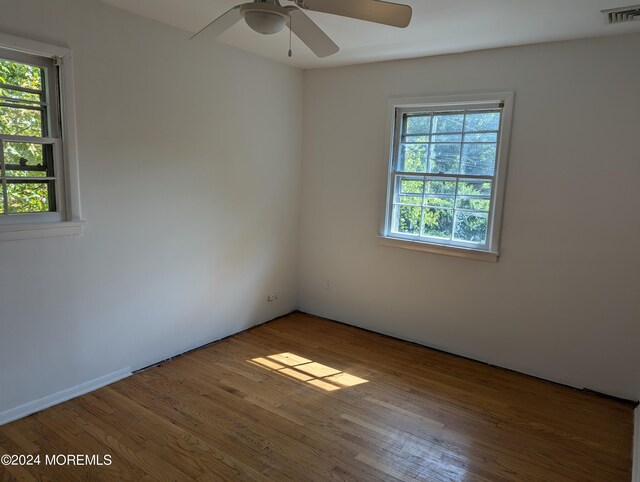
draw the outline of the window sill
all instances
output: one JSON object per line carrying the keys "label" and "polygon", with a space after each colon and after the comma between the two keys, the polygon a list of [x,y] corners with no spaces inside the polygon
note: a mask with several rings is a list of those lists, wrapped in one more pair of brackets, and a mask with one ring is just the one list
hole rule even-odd
{"label": "window sill", "polygon": [[84,222],[80,221],[62,222],[48,223],[26,224],[0,225],[0,242],[5,241],[25,240],[26,239],[51,237],[68,236],[80,236],[83,232],[84,226]]}
{"label": "window sill", "polygon": [[378,236],[378,241],[381,246],[392,247],[411,250],[464,258],[488,262],[497,262],[499,257],[499,253],[493,252],[476,250],[460,247],[444,245],[430,244],[382,236]]}

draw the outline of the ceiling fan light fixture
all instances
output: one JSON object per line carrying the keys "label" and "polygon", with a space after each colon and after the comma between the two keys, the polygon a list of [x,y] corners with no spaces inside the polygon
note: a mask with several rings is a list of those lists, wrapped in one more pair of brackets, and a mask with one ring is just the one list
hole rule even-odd
{"label": "ceiling fan light fixture", "polygon": [[273,34],[281,31],[284,27],[289,16],[288,10],[279,5],[265,2],[255,2],[257,3],[245,4],[241,6],[240,12],[249,27],[256,32],[263,34]]}
{"label": "ceiling fan light fixture", "polygon": [[246,22],[249,27],[255,31],[262,34],[273,34],[282,30],[285,24],[285,18],[275,13],[259,11],[248,11],[244,17]]}

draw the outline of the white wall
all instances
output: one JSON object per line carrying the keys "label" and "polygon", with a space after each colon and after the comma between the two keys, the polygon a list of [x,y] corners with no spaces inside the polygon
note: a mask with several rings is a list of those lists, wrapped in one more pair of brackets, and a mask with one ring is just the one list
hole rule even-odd
{"label": "white wall", "polygon": [[[74,53],[82,205],[87,232],[79,238],[53,238],[0,243],[0,407],[2,411],[128,366],[138,368],[293,310],[296,306],[297,209],[300,186],[300,143],[302,72],[210,40],[187,43],[188,33],[88,0],[1,0],[0,31],[70,47]],[[277,291],[280,299],[270,304],[265,300],[270,291]]]}
{"label": "white wall", "polygon": [[[300,241],[300,309],[563,383],[637,400],[640,394],[640,252],[637,247],[640,239],[640,55],[640,35],[548,44],[306,72],[304,91],[303,202]],[[386,164],[387,98],[402,95],[454,93],[481,91],[515,90],[516,96],[500,261],[495,264],[379,246],[377,240]]]}

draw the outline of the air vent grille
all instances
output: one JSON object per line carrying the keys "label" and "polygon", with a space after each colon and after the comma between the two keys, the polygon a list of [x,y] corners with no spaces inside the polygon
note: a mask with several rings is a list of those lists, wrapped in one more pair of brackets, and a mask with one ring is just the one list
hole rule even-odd
{"label": "air vent grille", "polygon": [[635,6],[623,7],[619,8],[604,10],[602,12],[605,16],[606,20],[608,24],[614,24],[632,21],[636,20],[640,20],[640,4]]}

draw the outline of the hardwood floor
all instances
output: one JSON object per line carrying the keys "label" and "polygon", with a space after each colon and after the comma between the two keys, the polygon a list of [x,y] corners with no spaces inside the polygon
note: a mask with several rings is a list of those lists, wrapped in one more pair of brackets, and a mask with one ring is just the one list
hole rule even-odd
{"label": "hardwood floor", "polygon": [[0,428],[0,452],[12,454],[68,454],[111,455],[112,464],[103,466],[2,466],[0,480],[216,480],[321,481],[331,480],[522,481],[628,481],[631,477],[633,407],[629,405],[311,316],[292,314],[190,353],[99,390]]}

